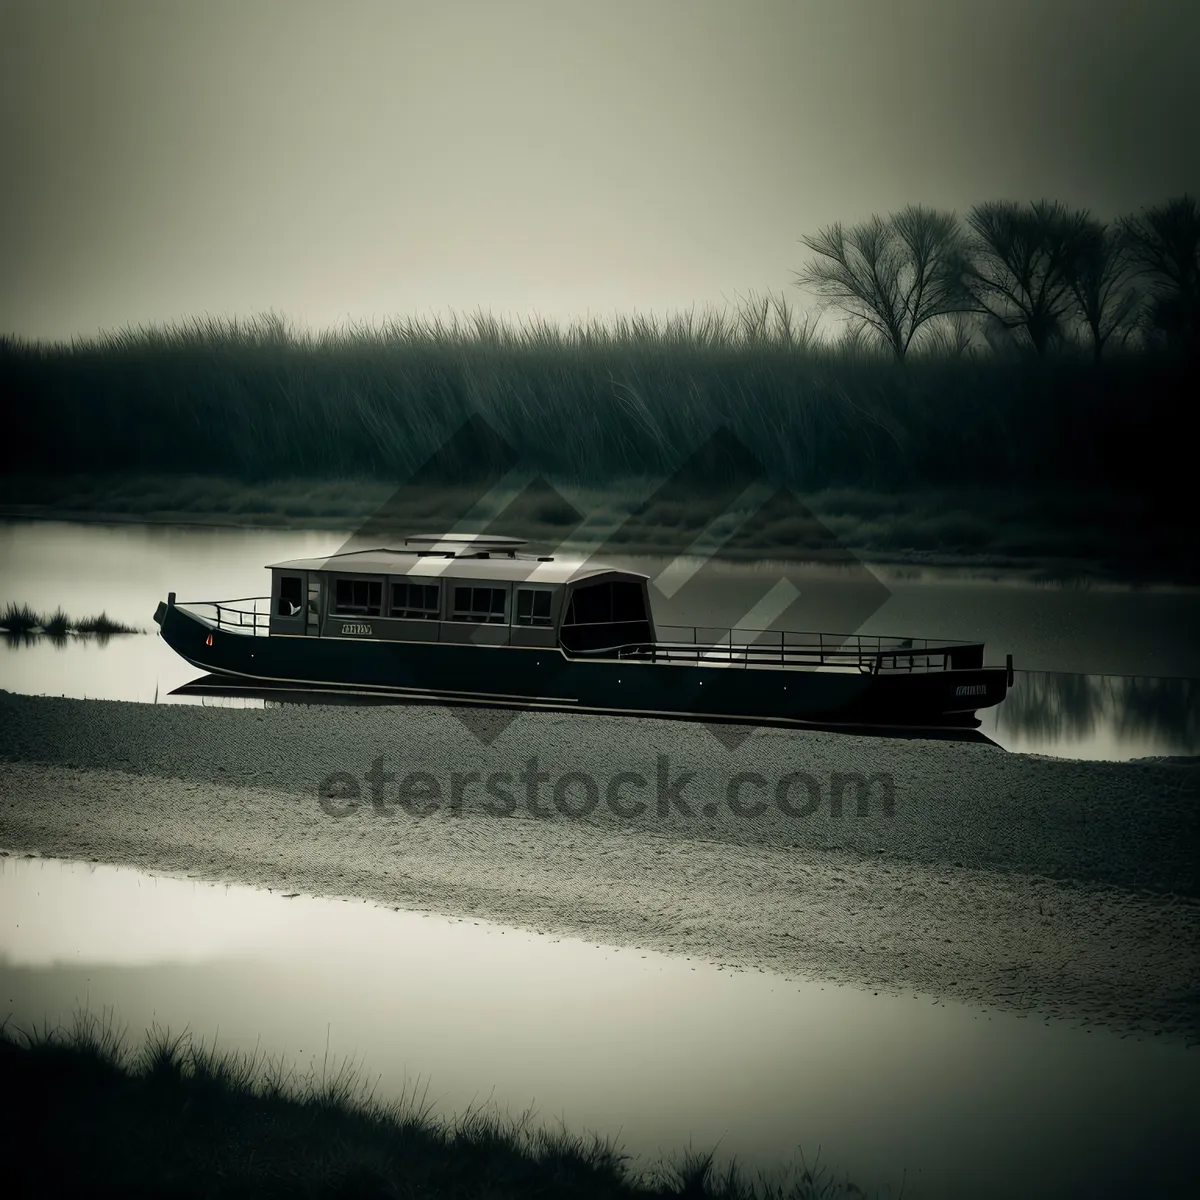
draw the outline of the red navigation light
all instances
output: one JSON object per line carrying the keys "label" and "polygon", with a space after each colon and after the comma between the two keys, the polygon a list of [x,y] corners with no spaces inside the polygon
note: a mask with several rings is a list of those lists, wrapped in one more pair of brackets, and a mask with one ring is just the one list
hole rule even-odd
{"label": "red navigation light", "polygon": [[207,637],[206,641],[206,645],[210,647],[213,645],[213,638],[211,632]]}

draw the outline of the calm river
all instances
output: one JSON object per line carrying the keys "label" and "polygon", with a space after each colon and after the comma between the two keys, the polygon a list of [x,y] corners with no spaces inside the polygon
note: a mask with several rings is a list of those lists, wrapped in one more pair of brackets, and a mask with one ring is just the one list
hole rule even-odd
{"label": "calm river", "polygon": [[[1016,684],[1003,706],[980,713],[983,732],[1008,750],[1100,760],[1200,753],[1200,590],[1050,585],[1000,577],[983,579],[949,571],[848,573],[774,564],[750,566],[715,564],[694,573],[660,560],[625,558],[612,562],[650,575],[656,619],[661,623],[727,627],[735,624],[783,577],[799,594],[774,627],[921,637],[977,638],[986,642],[989,661],[1000,663],[1012,652],[1017,669]],[[262,704],[258,701],[169,696],[199,674],[164,646],[151,619],[155,606],[171,590],[183,601],[262,595],[270,586],[266,563],[333,553],[344,541],[338,534],[143,525],[112,526],[12,521],[0,523],[0,608],[10,600],[47,612],[61,606],[70,616],[107,615],[150,632],[145,636],[114,637],[102,645],[91,639],[6,639],[0,654],[0,687],[14,692],[143,701]]]}
{"label": "calm river", "polygon": [[[112,1012],[134,1041],[153,1023],[240,1049],[283,1055],[301,1068],[353,1056],[386,1098],[421,1079],[441,1114],[492,1101],[515,1115],[532,1105],[543,1118],[617,1136],[643,1166],[692,1145],[758,1169],[786,1165],[799,1149],[885,1195],[925,1198],[1199,1194],[1200,1077],[1195,1049],[949,1004],[723,970],[703,963],[373,906],[151,876],[103,865],[0,857],[0,1007],[17,1024],[66,1021],[77,1008]],[[1018,681],[1005,704],[982,715],[985,733],[1010,751],[1107,759],[1199,754],[1200,594],[1186,590],[1055,586],[950,572],[843,574],[769,565],[708,567],[624,558],[657,582],[651,593],[660,623],[732,626],[785,574],[798,593],[781,628],[985,639],[992,662],[1014,654]],[[185,601],[253,596],[267,590],[265,563],[337,551],[338,535],[187,527],[0,523],[0,598],[82,617],[100,613],[152,632],[108,639],[8,639],[0,652],[0,686],[10,691],[138,701],[236,703],[169,696],[197,675],[153,633],[152,612],[169,590]]]}
{"label": "calm river", "polygon": [[0,1003],[17,1025],[68,1023],[76,1009],[113,1014],[135,1045],[153,1024],[234,1050],[281,1056],[302,1072],[353,1058],[383,1099],[419,1084],[440,1115],[490,1103],[515,1117],[532,1106],[540,1119],[616,1137],[642,1168],[693,1145],[764,1171],[816,1156],[879,1195],[924,1200],[1122,1196],[1193,1197],[1200,1177],[1200,1050],[913,997],[887,997],[822,983],[790,983],[765,973],[736,973],[686,959],[544,937],[479,921],[457,921],[357,902],[314,899],[142,874],[129,869],[37,859],[0,859]]}

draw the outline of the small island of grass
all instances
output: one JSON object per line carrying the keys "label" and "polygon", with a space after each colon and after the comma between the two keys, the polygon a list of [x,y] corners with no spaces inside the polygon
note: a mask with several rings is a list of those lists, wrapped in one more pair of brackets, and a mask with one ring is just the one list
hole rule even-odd
{"label": "small island of grass", "polygon": [[69,616],[60,607],[48,615],[39,614],[26,603],[9,602],[0,613],[0,631],[15,636],[44,634],[52,638],[70,635],[106,637],[119,634],[136,634],[144,631],[109,618],[106,613],[77,620]]}

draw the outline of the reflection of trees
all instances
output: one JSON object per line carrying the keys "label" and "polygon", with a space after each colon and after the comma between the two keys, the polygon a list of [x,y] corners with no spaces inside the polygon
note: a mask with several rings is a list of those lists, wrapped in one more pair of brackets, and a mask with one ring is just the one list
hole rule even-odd
{"label": "reflection of trees", "polygon": [[1128,677],[1026,671],[1017,676],[1013,689],[997,711],[997,731],[1040,740],[1081,740],[1096,734],[1102,726],[1108,726],[1118,740],[1151,739],[1184,753],[1200,750],[1200,679]]}
{"label": "reflection of trees", "polygon": [[1145,731],[1156,731],[1180,750],[1196,750],[1200,727],[1200,680],[1180,679],[1124,678],[1118,681],[1124,686],[1117,721],[1118,733],[1123,736],[1134,736]]}

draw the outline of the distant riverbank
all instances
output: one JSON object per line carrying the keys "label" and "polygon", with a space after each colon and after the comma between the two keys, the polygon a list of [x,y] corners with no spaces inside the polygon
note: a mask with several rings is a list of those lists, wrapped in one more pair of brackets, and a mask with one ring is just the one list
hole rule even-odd
{"label": "distant riverbank", "polygon": [[[1175,523],[1156,517],[1149,507],[1113,493],[1016,492],[994,488],[924,490],[891,494],[841,487],[795,497],[765,519],[756,519],[753,500],[723,513],[732,526],[749,521],[753,531],[719,545],[719,555],[732,561],[763,559],[838,563],[857,562],[899,567],[949,567],[1043,578],[1174,584],[1200,583],[1200,555],[1182,514]],[[0,479],[0,518],[314,530],[342,534],[375,529],[383,540],[451,526],[466,506],[466,489],[444,486],[398,488],[375,480],[288,479],[255,483],[204,475],[108,475],[38,476],[17,474]],[[676,556],[691,547],[692,538],[680,528],[676,501],[641,510],[654,489],[652,481],[626,478],[605,489],[549,485],[552,495],[521,499],[497,521],[505,530],[547,547],[602,544],[608,554]],[[588,524],[581,532],[578,519],[586,513]]]}
{"label": "distant riverbank", "polygon": [[[202,320],[44,346],[0,337],[0,391],[13,398],[0,454],[0,509],[12,515],[230,523],[355,530],[403,485],[406,525],[454,524],[505,480],[525,479],[517,536],[563,538],[590,517],[631,552],[682,555],[755,485],[760,491],[758,518],[729,552],[755,558],[845,555],[896,563],[947,562],[1167,582],[1200,580],[1191,519],[1192,441],[1178,433],[1191,406],[1192,364],[1167,349],[1111,350],[1102,361],[1069,348],[1040,356],[916,346],[903,363],[857,339],[828,343],[784,325],[773,329],[710,315],[570,326],[508,325],[486,318],[307,333],[272,315],[249,321]],[[626,527],[620,514],[651,492],[658,508]]]}

